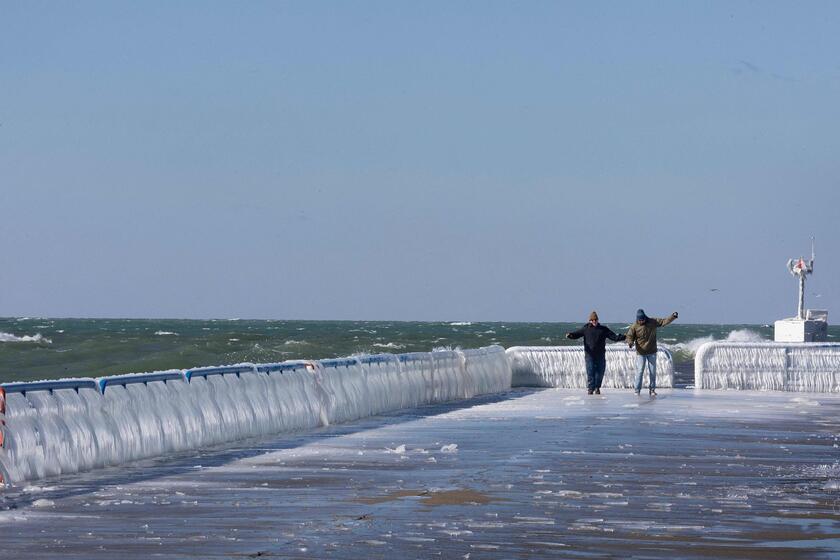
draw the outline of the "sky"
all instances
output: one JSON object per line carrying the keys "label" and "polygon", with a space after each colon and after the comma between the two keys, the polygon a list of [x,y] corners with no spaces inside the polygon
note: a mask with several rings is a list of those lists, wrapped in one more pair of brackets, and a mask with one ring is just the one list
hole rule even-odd
{"label": "sky", "polygon": [[810,253],[810,236],[816,237],[816,264],[807,286],[806,306],[840,314],[840,102],[840,4],[833,2],[325,2],[5,2],[0,5],[0,316],[533,321],[583,321],[594,308],[605,321],[631,321],[640,306],[655,317],[678,310],[686,323],[767,323],[796,314],[797,282],[786,270],[787,259]]}

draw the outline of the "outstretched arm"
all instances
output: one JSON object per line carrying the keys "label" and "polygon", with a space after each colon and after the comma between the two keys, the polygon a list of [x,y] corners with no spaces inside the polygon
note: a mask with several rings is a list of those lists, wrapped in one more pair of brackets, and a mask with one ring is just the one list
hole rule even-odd
{"label": "outstretched arm", "polygon": [[606,337],[613,341],[618,342],[622,342],[626,340],[626,335],[622,334],[617,334],[615,333],[609,329],[607,329],[608,332]]}
{"label": "outstretched arm", "polygon": [[631,349],[636,341],[636,334],[635,327],[633,324],[628,330],[626,337],[626,341]]}
{"label": "outstretched arm", "polygon": [[678,314],[676,311],[666,318],[656,319],[658,326],[665,326],[669,324],[678,318]]}
{"label": "outstretched arm", "polygon": [[581,328],[574,331],[570,332],[566,334],[566,338],[571,339],[576,339],[581,338],[584,334],[583,328]]}

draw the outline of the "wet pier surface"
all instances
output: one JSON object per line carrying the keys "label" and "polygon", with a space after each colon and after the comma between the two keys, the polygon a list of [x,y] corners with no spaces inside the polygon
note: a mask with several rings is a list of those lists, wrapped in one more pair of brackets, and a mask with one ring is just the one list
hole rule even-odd
{"label": "wet pier surface", "polygon": [[3,557],[14,558],[460,558],[840,558],[840,395],[662,390],[658,398],[637,397],[630,391],[610,391],[599,397],[576,390],[557,390],[515,391],[500,397],[418,409],[306,433],[244,443],[232,449],[213,450],[7,489],[0,497]]}

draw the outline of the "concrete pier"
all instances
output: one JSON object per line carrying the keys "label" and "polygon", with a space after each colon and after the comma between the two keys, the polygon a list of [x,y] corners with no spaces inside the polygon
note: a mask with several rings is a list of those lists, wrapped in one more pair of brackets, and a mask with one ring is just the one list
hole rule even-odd
{"label": "concrete pier", "polygon": [[456,404],[431,406],[297,435],[289,435],[57,479],[47,479],[0,495],[3,557],[16,558],[370,558],[837,558],[840,551],[840,395],[676,390],[661,390],[659,398],[637,397],[628,390],[611,390],[593,397],[578,389],[519,390]]}

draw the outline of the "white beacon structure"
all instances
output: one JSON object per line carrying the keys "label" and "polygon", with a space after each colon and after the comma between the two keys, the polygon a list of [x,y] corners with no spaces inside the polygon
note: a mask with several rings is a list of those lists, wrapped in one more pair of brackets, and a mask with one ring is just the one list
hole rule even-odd
{"label": "white beacon structure", "polygon": [[779,320],[774,323],[774,341],[779,342],[819,342],[827,340],[827,310],[805,310],[805,284],[806,276],[813,273],[814,257],[814,246],[812,237],[812,252],[810,261],[803,258],[787,260],[788,271],[799,280],[798,307],[796,317]]}

